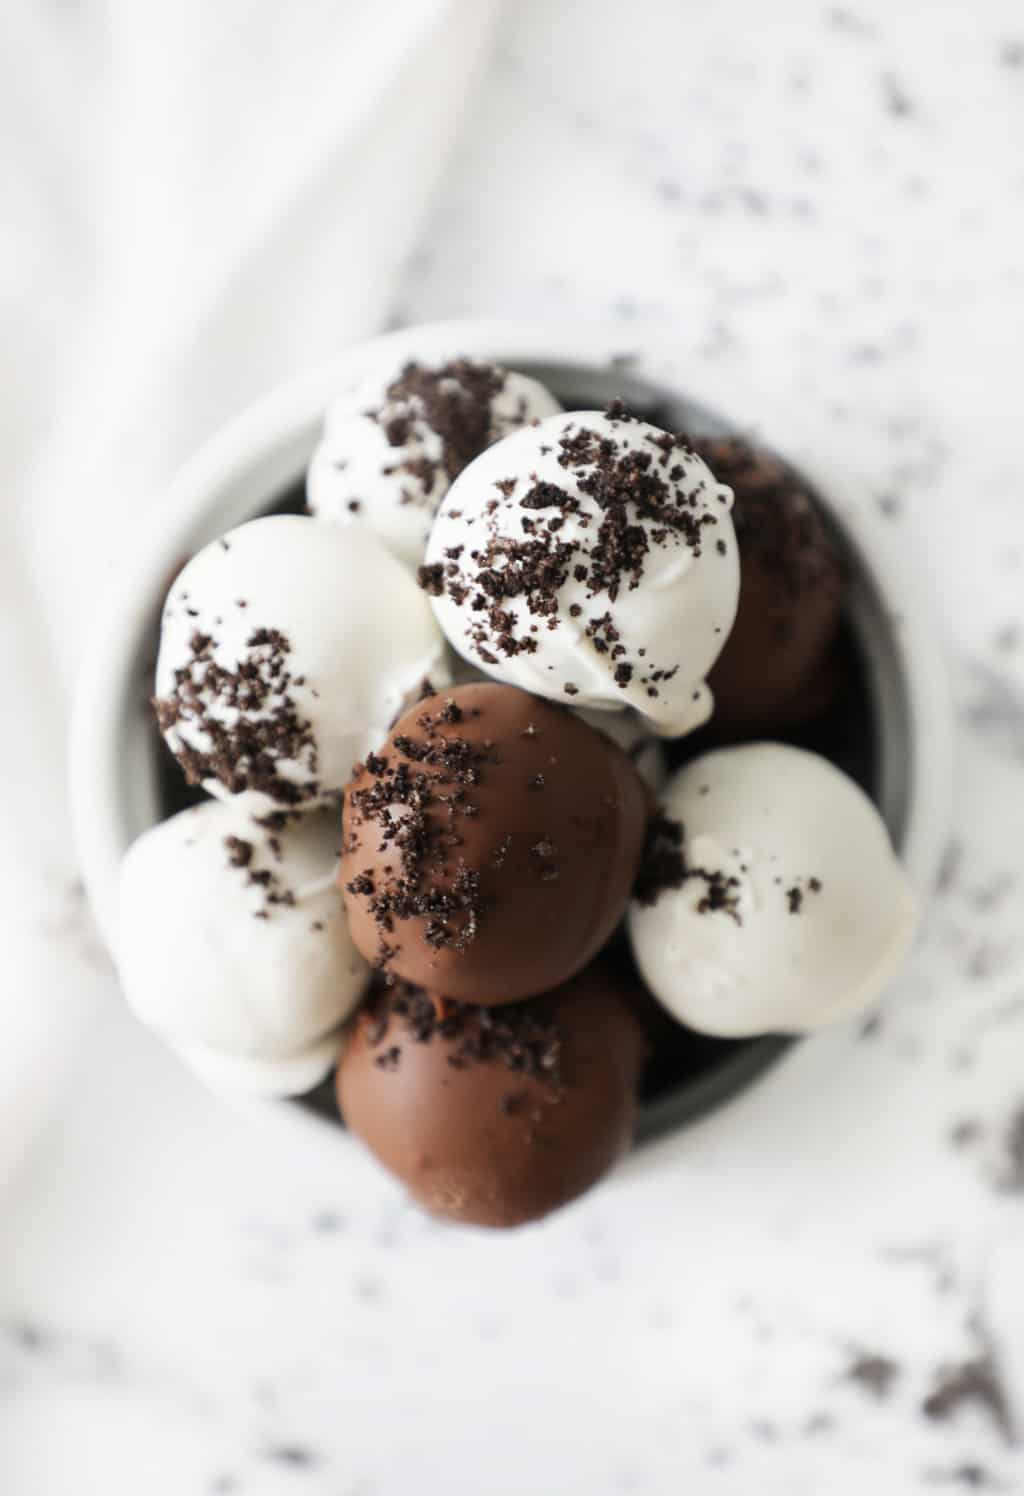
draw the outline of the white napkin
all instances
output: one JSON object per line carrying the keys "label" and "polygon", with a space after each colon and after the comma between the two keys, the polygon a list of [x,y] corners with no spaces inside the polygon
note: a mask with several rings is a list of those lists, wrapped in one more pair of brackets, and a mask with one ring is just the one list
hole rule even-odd
{"label": "white napkin", "polygon": [[139,0],[92,0],[73,6],[5,6],[0,17],[0,123],[5,204],[0,254],[0,306],[5,346],[0,403],[0,720],[0,1185],[21,1156],[111,975],[91,936],[69,838],[63,763],[68,687],[93,608],[146,524],[164,482],[201,441],[254,396],[385,324],[488,47],[499,0],[302,0],[178,0],[170,6]]}

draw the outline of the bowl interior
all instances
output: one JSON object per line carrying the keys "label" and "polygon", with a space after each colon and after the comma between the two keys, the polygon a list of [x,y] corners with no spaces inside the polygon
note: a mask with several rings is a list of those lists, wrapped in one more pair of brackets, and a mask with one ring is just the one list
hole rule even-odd
{"label": "bowl interior", "polygon": [[[911,727],[905,666],[882,589],[861,549],[825,493],[812,486],[825,518],[849,566],[851,582],[840,642],[843,659],[843,687],[829,710],[811,725],[776,736],[824,754],[862,785],[882,813],[897,848],[903,850],[910,810],[909,743]],[[744,1041],[725,1041],[690,1033],[669,1020],[654,1018],[654,1055],[643,1079],[638,1135],[642,1142],[708,1113],[764,1073],[795,1041],[772,1035]],[[196,800],[155,730],[147,705],[157,650],[160,603],[156,601],[138,640],[133,664],[134,702],[123,723],[118,762],[134,767],[123,796],[125,844],[155,821],[166,818]],[[513,366],[545,383],[568,409],[598,409],[618,395],[634,412],[666,427],[706,437],[736,434],[735,428],[711,411],[666,386],[636,376],[626,367],[594,367],[516,359]],[[164,592],[191,553],[233,525],[266,512],[302,511],[304,503],[304,471],[319,432],[319,417],[306,421],[271,455],[242,468],[198,519],[164,581]],[[320,1116],[339,1122],[332,1086],[329,1081],[296,1102]],[[678,746],[679,761],[706,747],[706,734],[697,733]]]}

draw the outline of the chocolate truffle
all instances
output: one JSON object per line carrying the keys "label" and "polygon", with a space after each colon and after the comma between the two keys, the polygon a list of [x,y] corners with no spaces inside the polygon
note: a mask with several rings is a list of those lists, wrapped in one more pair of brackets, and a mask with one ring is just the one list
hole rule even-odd
{"label": "chocolate truffle", "polygon": [[616,978],[603,963],[595,963],[556,991],[528,1002],[496,1008],[445,1002],[404,983],[381,988],[354,1021],[337,1074],[338,1101],[346,1123],[429,1213],[464,1223],[506,1228],[534,1220],[567,1203],[597,1182],[629,1146],[634,1124],[636,1084],[644,1048],[640,1025],[620,994]]}
{"label": "chocolate truffle", "polygon": [[450,695],[429,697],[401,717],[382,750],[358,766],[345,794],[340,881],[355,945],[368,959],[397,976],[453,998],[487,1004],[519,1000],[551,990],[580,970],[597,954],[623,916],[640,858],[647,811],[646,790],[632,763],[617,745],[560,707],[509,686],[486,683],[455,688]]}
{"label": "chocolate truffle", "polygon": [[735,491],[733,518],[739,549],[741,578],[738,612],[731,633],[708,678],[714,698],[714,726],[759,729],[795,725],[820,713],[828,704],[837,675],[830,657],[843,602],[844,578],[840,558],[808,490],[796,473],[772,454],[739,438],[697,440],[694,444],[717,478]]}

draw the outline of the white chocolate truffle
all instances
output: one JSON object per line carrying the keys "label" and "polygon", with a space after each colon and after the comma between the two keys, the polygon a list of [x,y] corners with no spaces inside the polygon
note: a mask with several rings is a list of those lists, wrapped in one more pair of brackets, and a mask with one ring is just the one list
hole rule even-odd
{"label": "white chocolate truffle", "polygon": [[651,992],[678,1020],[701,1032],[734,1039],[767,1032],[800,1033],[858,1013],[877,999],[908,952],[916,924],[916,903],[881,816],[859,787],[822,757],[792,747],[763,743],[714,751],[683,767],[670,782],[662,803],[665,815],[682,827],[680,879],[651,893],[654,903],[632,903],[628,925],[638,966]]}
{"label": "white chocolate truffle", "polygon": [[308,1089],[328,1071],[338,1048],[337,1030],[363,997],[370,970],[351,942],[342,902],[335,886],[339,832],[338,817],[327,810],[275,819],[270,826],[256,824],[234,805],[209,800],[150,829],[133,844],[123,859],[120,881],[118,968],[128,1002],[137,1015],[201,1071],[218,1066],[241,1090],[277,1094]]}
{"label": "white chocolate truffle", "polygon": [[437,685],[446,679],[444,643],[427,602],[409,575],[369,533],[319,525],[303,516],[274,516],[248,522],[207,546],[189,562],[172,587],[164,609],[156,681],[156,711],[165,739],[190,779],[221,798],[253,791],[267,807],[312,805],[344,787],[354,764],[385,739],[389,726],[427,676]]}
{"label": "white chocolate truffle", "polygon": [[409,364],[389,381],[376,380],[337,398],[327,411],[323,434],[307,473],[307,497],[310,511],[320,519],[367,526],[396,557],[413,570],[422,562],[430,529],[439,504],[458,473],[486,447],[524,425],[560,411],[560,405],[538,381],[493,365],[461,359],[436,367]]}
{"label": "white chocolate truffle", "polygon": [[685,442],[644,422],[613,414],[586,412],[553,417],[521,430],[490,448],[469,465],[449,490],[432,529],[422,578],[445,634],[455,649],[495,678],[570,706],[614,710],[632,707],[659,736],[680,736],[707,721],[712,702],[705,678],[727,637],[735,616],[739,589],[738,553],[731,517],[732,491],[721,486]]}

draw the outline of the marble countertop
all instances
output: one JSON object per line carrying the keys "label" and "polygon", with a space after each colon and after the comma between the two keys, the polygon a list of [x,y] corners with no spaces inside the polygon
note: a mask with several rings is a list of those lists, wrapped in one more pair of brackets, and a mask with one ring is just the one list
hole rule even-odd
{"label": "marble countertop", "polygon": [[528,2],[511,8],[455,164],[393,308],[392,324],[479,313],[617,322],[624,350],[672,344],[690,388],[857,493],[928,596],[950,663],[959,734],[953,829],[919,951],[876,1020],[808,1042],[723,1114],[643,1152],[604,1188],[545,1224],[502,1239],[426,1222],[352,1145],[293,1112],[235,1113],[207,1094],[124,1012],[75,885],[56,888],[31,936],[59,953],[60,972],[82,992],[80,1034],[52,1113],[6,1198],[0,1247],[0,1488],[14,1496],[147,1491],[147,1496],[395,1496],[409,1492],[781,1496],[1024,1490],[1024,464],[1020,434],[1020,344],[1024,326],[1024,15],[1011,0],[935,6],[722,0],[713,7]]}

